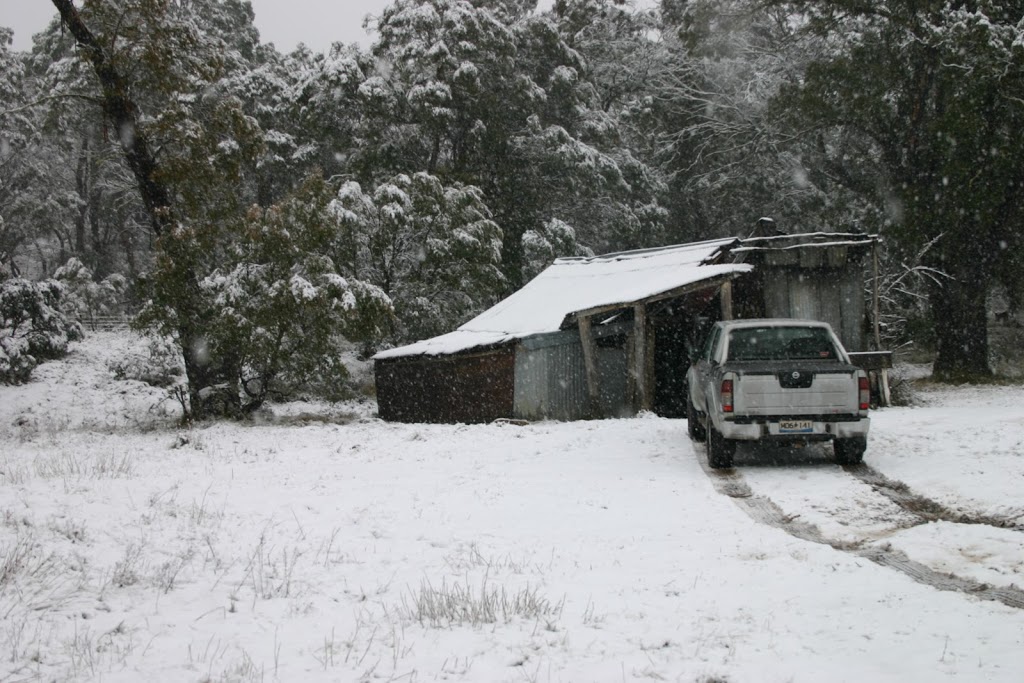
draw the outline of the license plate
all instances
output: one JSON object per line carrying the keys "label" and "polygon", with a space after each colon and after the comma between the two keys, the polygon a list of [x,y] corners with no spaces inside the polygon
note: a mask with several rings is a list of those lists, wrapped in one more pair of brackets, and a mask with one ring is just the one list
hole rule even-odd
{"label": "license plate", "polygon": [[813,422],[809,420],[781,420],[779,423],[779,433],[809,433],[813,432]]}

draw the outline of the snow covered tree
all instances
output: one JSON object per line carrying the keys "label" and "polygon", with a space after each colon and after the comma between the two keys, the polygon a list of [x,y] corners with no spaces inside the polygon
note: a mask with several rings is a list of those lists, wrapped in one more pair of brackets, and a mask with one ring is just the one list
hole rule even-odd
{"label": "snow covered tree", "polygon": [[[210,312],[202,334],[203,354],[217,359],[222,369],[223,384],[204,388],[203,400],[220,403],[218,412],[239,415],[252,413],[269,398],[287,398],[314,386],[332,396],[342,395],[347,372],[341,360],[341,342],[379,339],[392,314],[391,302],[381,289],[356,277],[350,268],[331,257],[343,252],[338,246],[344,232],[328,209],[333,194],[324,181],[315,175],[284,201],[265,210],[255,206],[248,214],[242,237],[224,254],[224,263],[200,281],[203,309]],[[157,319],[168,319],[155,311]]]}
{"label": "snow covered tree", "polygon": [[1019,163],[1024,145],[1019,132],[1024,122],[1024,5],[987,2],[924,4],[895,0],[864,2],[807,2],[794,5],[807,16],[807,32],[826,43],[828,51],[807,69],[805,81],[783,92],[781,98],[795,106],[803,121],[829,131],[842,130],[859,141],[864,153],[851,158],[847,148],[835,148],[829,158],[839,177],[866,194],[888,213],[887,233],[910,254],[935,240],[925,257],[925,265],[950,275],[932,283],[930,300],[936,321],[937,356],[933,373],[944,380],[990,375],[985,300],[994,281],[1020,271],[1022,213],[1019,198],[1024,185],[1024,167]]}
{"label": "snow covered tree", "polygon": [[21,271],[16,256],[23,256],[26,248],[54,226],[60,225],[70,213],[72,204],[60,183],[53,182],[53,176],[68,166],[52,145],[47,144],[44,135],[45,120],[33,103],[40,95],[38,84],[34,78],[25,55],[10,52],[11,31],[0,27],[0,279],[5,275],[16,275]]}
{"label": "snow covered tree", "polygon": [[23,65],[17,55],[9,49],[13,34],[10,29],[0,27],[0,99],[4,104],[0,105],[0,279],[15,272],[17,268],[13,260],[15,252],[24,240],[26,236],[10,215],[18,199],[14,190],[15,178],[19,171],[18,157],[25,145],[26,129],[32,129],[18,110],[24,104]]}
{"label": "snow covered tree", "polygon": [[263,148],[254,167],[246,173],[255,183],[256,202],[265,207],[277,202],[297,187],[312,169],[319,168],[326,177],[348,174],[353,170],[352,159],[360,143],[361,98],[358,91],[374,61],[354,46],[335,45],[326,54],[313,52],[303,46],[284,56],[264,45],[257,49],[255,58],[247,68],[237,70],[219,83],[221,91],[241,100],[244,113],[259,122],[263,137]]}
{"label": "snow covered tree", "polygon": [[[95,72],[95,88],[101,92],[104,115],[121,147],[158,242],[158,257],[148,281],[152,301],[146,320],[174,333],[181,348],[188,378],[191,417],[241,413],[241,397],[224,399],[223,386],[239,389],[239,348],[221,348],[222,355],[210,354],[210,325],[220,317],[203,290],[204,279],[215,269],[243,229],[248,192],[241,172],[255,163],[263,140],[256,121],[244,113],[242,102],[219,87],[232,72],[243,67],[257,34],[241,25],[231,32],[216,22],[232,14],[251,21],[251,10],[245,2],[206,0],[177,4],[137,0],[114,7],[105,2],[87,2],[80,13],[68,0],[53,0],[80,51]],[[82,14],[103,31],[94,32]]]}
{"label": "snow covered tree", "polygon": [[440,334],[462,323],[494,302],[505,284],[501,271],[501,231],[493,220],[478,188],[456,184],[445,187],[437,177],[421,172],[411,176],[398,175],[367,193],[354,181],[346,182],[330,206],[343,236],[339,257],[364,280],[378,287],[393,301],[396,315],[394,328],[389,336],[391,341],[402,342]]}
{"label": "snow covered tree", "polygon": [[589,249],[580,246],[577,241],[574,229],[569,225],[558,219],[552,219],[542,225],[540,229],[527,231],[522,238],[524,257],[524,275],[528,278],[533,278],[550,265],[557,257],[578,256],[594,256],[593,252]]}
{"label": "snow covered tree", "polygon": [[510,288],[522,285],[525,273],[524,236],[555,219],[572,226],[581,242],[600,249],[642,245],[657,241],[664,217],[655,196],[660,188],[653,174],[631,154],[615,133],[616,119],[601,109],[593,87],[582,75],[587,70],[579,53],[566,41],[555,14],[532,15],[532,2],[470,2],[466,0],[400,0],[383,12],[378,25],[379,41],[373,48],[381,69],[359,87],[367,114],[367,144],[354,169],[358,178],[372,183],[381,180],[380,170],[401,173],[421,171],[449,180],[478,186],[503,233],[502,268]]}
{"label": "snow covered tree", "polygon": [[814,142],[789,124],[771,104],[782,87],[801,78],[801,69],[816,46],[795,40],[795,23],[785,11],[748,0],[662,0],[660,51],[649,58],[649,89],[633,100],[628,121],[642,134],[636,136],[638,144],[649,143],[640,154],[655,161],[671,179],[670,205],[676,240],[747,234],[760,216],[770,215],[789,229],[819,230],[861,222],[859,207],[851,206],[850,197],[822,170]]}

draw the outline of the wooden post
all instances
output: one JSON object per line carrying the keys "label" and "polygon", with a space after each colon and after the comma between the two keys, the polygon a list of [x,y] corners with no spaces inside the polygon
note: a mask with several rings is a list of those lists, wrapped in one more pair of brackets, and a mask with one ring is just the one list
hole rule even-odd
{"label": "wooden post", "polygon": [[[881,351],[880,324],[879,264],[877,242],[876,240],[872,248],[873,274],[873,322],[875,346],[876,351]],[[888,371],[885,367],[880,372],[880,384],[882,405],[887,407],[891,406],[891,395],[888,378]]]}
{"label": "wooden post", "polygon": [[600,404],[599,383],[596,361],[596,346],[594,342],[592,327],[592,321],[590,316],[583,316],[578,319],[579,329],[584,359],[588,397],[588,416],[594,418],[601,417],[602,413]]}
{"label": "wooden post", "polygon": [[651,320],[648,316],[645,322],[645,336],[646,346],[645,365],[644,372],[645,370],[646,401],[644,407],[645,410],[652,411],[654,406],[655,382],[655,348],[656,334]]}
{"label": "wooden post", "polygon": [[639,383],[637,371],[638,338],[635,333],[627,340],[627,350],[626,403],[634,413],[638,412],[639,398],[638,387]]}
{"label": "wooden post", "polygon": [[877,249],[877,242],[872,246],[873,276],[872,298],[873,314],[873,331],[876,351],[881,351],[880,330],[880,306],[879,283],[879,263]]}
{"label": "wooden post", "polygon": [[733,320],[732,289],[732,280],[723,283],[720,288],[721,308],[722,320]]}
{"label": "wooden post", "polygon": [[652,378],[649,371],[652,355],[649,343],[648,325],[646,305],[641,303],[634,305],[634,343],[635,347],[634,362],[631,373],[635,378],[637,390],[636,394],[637,400],[634,407],[637,412],[652,409]]}

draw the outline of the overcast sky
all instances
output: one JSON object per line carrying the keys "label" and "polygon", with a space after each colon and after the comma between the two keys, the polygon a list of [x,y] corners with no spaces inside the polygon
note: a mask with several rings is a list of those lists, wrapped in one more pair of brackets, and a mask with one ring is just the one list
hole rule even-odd
{"label": "overcast sky", "polygon": [[[362,28],[364,17],[369,14],[376,15],[393,0],[250,0],[255,11],[255,23],[260,33],[262,42],[272,42],[280,52],[289,52],[301,41],[315,51],[326,51],[332,42],[359,43],[367,47],[372,39]],[[0,0],[0,25],[14,29],[14,50],[30,50],[32,35],[44,29],[50,19],[57,14],[50,0]],[[552,5],[553,0],[541,0],[541,8]]]}
{"label": "overcast sky", "polygon": [[[255,22],[263,42],[273,42],[279,51],[288,52],[302,41],[316,51],[324,51],[334,42],[369,44],[371,39],[362,29],[363,19],[368,14],[378,15],[392,0],[250,0],[255,11]],[[49,20],[57,14],[51,0],[0,0],[0,24],[14,29],[14,50],[25,50],[31,48],[31,36],[45,28]]]}

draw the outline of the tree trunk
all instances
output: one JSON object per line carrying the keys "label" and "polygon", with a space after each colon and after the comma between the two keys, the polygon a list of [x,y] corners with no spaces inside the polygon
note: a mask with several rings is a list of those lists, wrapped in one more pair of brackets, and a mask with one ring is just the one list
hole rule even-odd
{"label": "tree trunk", "polygon": [[59,12],[63,23],[73,35],[84,57],[92,64],[102,88],[103,109],[118,135],[127,161],[134,175],[138,189],[170,271],[160,286],[168,288],[160,298],[171,303],[179,345],[182,351],[189,388],[190,407],[185,419],[203,419],[216,416],[240,416],[237,373],[232,374],[232,356],[209,347],[204,334],[206,317],[202,305],[202,293],[188,254],[174,232],[177,222],[173,209],[169,187],[159,178],[157,162],[151,151],[147,135],[138,124],[138,108],[130,93],[129,83],[113,63],[96,37],[86,25],[70,0],[51,0]]}
{"label": "tree trunk", "polygon": [[189,420],[203,420],[215,417],[239,418],[243,416],[238,383],[229,379],[239,375],[226,366],[231,362],[225,359],[223,355],[210,348],[205,337],[191,326],[181,326],[178,336],[182,350],[188,383],[189,399],[189,413],[185,418]]}
{"label": "tree trunk", "polygon": [[90,181],[89,174],[92,168],[88,158],[90,153],[88,134],[82,141],[82,146],[79,152],[79,157],[76,169],[76,190],[81,203],[75,223],[75,243],[74,248],[78,257],[88,264],[88,259],[86,255],[86,229],[90,208],[89,196],[90,192]]}
{"label": "tree trunk", "polygon": [[168,187],[157,176],[158,164],[150,151],[148,138],[138,124],[138,108],[130,94],[131,90],[125,78],[111,61],[97,38],[86,25],[71,0],[51,0],[60,14],[63,23],[73,35],[85,58],[92,64],[102,88],[103,96],[103,110],[112,123],[121,143],[127,161],[135,177],[141,197],[153,224],[154,231],[158,236],[175,225]]}
{"label": "tree trunk", "polygon": [[963,382],[992,376],[989,358],[986,300],[989,287],[984,264],[972,259],[968,255],[955,263],[944,263],[943,268],[953,279],[946,279],[932,285],[930,295],[937,345],[937,354],[933,369],[933,377],[939,381],[952,382]]}
{"label": "tree trunk", "polygon": [[503,235],[502,258],[502,269],[506,279],[506,284],[509,294],[524,286],[524,254],[522,242],[524,232],[520,226],[512,222],[502,222]]}
{"label": "tree trunk", "polygon": [[104,238],[100,216],[100,206],[102,199],[102,192],[95,187],[90,194],[88,200],[90,207],[88,219],[89,226],[91,266],[97,281],[101,280],[112,272],[108,251],[108,246]]}

